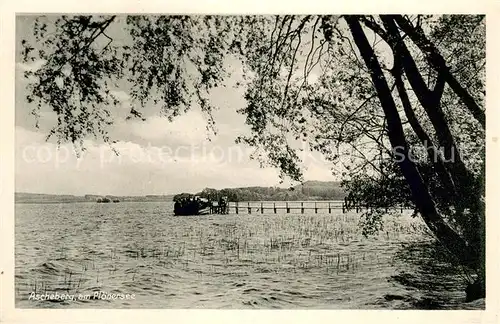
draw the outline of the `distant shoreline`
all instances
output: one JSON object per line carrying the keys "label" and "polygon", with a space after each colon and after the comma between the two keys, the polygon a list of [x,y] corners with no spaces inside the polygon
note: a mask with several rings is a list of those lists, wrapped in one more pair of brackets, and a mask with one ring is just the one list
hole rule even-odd
{"label": "distant shoreline", "polygon": [[118,200],[118,202],[109,202],[110,204],[128,202],[153,202],[172,201],[173,195],[130,196],[98,195],[75,196],[71,195],[38,194],[28,193],[15,193],[15,198],[14,200],[16,204],[35,203],[41,204],[52,203],[96,203],[99,198],[107,197],[113,200]]}
{"label": "distant shoreline", "polygon": [[[201,193],[193,193],[205,197],[211,197],[226,196],[231,201],[247,202],[258,201],[330,201],[344,200],[345,192],[341,187],[339,182],[329,181],[308,181],[291,188],[269,187],[249,187],[216,189],[206,188]],[[93,194],[78,195],[60,194],[45,194],[37,193],[15,192],[15,203],[62,203],[85,202],[92,202],[97,203],[97,199],[108,198],[112,201],[116,200],[120,201],[114,203],[129,202],[157,202],[172,201],[177,194],[150,195],[136,196],[101,195]]]}
{"label": "distant shoreline", "polygon": [[[15,199],[15,204],[68,204],[77,203],[82,204],[86,203],[93,204],[99,204],[95,201],[43,201],[16,201]],[[104,203],[105,206],[106,205],[110,205],[124,203],[130,203],[143,202],[147,203],[152,202],[152,203],[157,202],[169,202],[172,200],[129,200],[125,201],[121,201],[117,203],[109,202],[111,203]],[[103,204],[103,203],[98,203],[100,204],[98,205]]]}

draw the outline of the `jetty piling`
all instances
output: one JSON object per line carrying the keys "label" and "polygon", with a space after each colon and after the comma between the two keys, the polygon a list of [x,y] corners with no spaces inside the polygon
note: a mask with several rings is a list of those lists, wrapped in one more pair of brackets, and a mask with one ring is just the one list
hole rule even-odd
{"label": "jetty piling", "polygon": [[252,210],[259,214],[263,215],[267,213],[271,213],[278,214],[278,209],[287,214],[293,213],[290,210],[297,210],[297,213],[305,214],[306,210],[312,212],[314,209],[314,214],[318,214],[322,212],[331,214],[335,210],[341,210],[343,214],[353,211],[357,213],[376,209],[383,209],[386,213],[390,210],[396,210],[402,212],[408,209],[412,209],[412,207],[404,204],[396,206],[380,205],[375,206],[364,203],[349,201],[276,201],[271,202],[263,201],[247,201],[242,204],[238,201],[220,203],[214,203],[207,207],[209,214],[239,214],[246,209],[248,214],[252,214]]}
{"label": "jetty piling", "polygon": [[[405,205],[389,207],[387,206],[373,206],[363,203],[363,204],[352,202],[348,204],[344,201],[295,201],[271,202],[266,203],[265,201],[256,201],[252,202],[245,202],[244,208],[246,209],[248,214],[252,214],[252,210],[253,210],[260,214],[272,213],[277,214],[280,209],[286,214],[290,214],[292,210],[300,211],[301,214],[305,214],[306,210],[314,211],[315,214],[319,214],[322,211],[331,214],[336,210],[341,210],[344,214],[350,211],[358,213],[365,211],[369,211],[375,208],[382,208],[387,212],[391,209],[395,209],[402,212],[406,209],[410,209],[410,207]],[[242,205],[238,202],[229,202],[227,207],[229,213],[239,214],[241,211]],[[219,212],[215,207],[213,212]]]}

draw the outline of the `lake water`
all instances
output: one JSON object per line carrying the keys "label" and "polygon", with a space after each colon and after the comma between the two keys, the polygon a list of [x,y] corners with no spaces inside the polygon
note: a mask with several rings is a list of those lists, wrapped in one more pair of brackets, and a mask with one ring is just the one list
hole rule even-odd
{"label": "lake water", "polygon": [[[406,215],[390,218],[376,237],[364,238],[358,225],[360,214],[343,212],[310,214],[240,214],[181,217],[172,216],[172,203],[139,203],[125,202],[112,204],[80,203],[54,204],[16,204],[15,235],[15,273],[16,307],[27,308],[282,308],[374,309],[463,308],[465,280],[459,269],[448,262],[447,256],[425,232],[425,227],[419,220]],[[36,295],[57,293],[59,297],[48,300],[35,300]]]}

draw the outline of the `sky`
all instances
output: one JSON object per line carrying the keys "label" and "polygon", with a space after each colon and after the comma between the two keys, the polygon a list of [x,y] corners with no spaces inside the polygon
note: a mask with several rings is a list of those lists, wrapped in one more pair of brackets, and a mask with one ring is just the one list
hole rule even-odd
{"label": "sky", "polygon": [[[110,195],[126,195],[169,194],[183,192],[197,192],[207,187],[220,189],[234,187],[257,186],[287,186],[295,184],[289,181],[280,184],[279,171],[271,167],[261,167],[259,162],[250,158],[253,149],[243,144],[234,144],[236,137],[251,132],[245,121],[245,116],[235,112],[244,106],[243,89],[224,87],[214,89],[210,94],[211,103],[219,109],[213,114],[218,132],[214,135],[206,132],[206,118],[197,106],[170,122],[159,114],[159,108],[154,106],[144,107],[146,121],[136,120],[125,120],[132,104],[126,89],[113,89],[114,93],[120,100],[120,105],[112,110],[115,122],[108,130],[112,139],[117,141],[115,146],[120,156],[115,155],[109,145],[90,139],[85,140],[86,151],[78,158],[71,144],[67,143],[58,147],[52,140],[46,141],[47,134],[56,121],[56,114],[48,107],[42,107],[39,122],[39,128],[35,128],[35,118],[31,113],[32,108],[25,100],[28,82],[23,76],[23,71],[41,68],[44,62],[36,61],[30,64],[22,63],[20,55],[16,56],[15,183],[17,192],[83,195],[87,194]],[[321,155],[305,148],[302,165],[305,180],[339,180],[332,173],[331,164],[325,161]],[[16,40],[20,44],[21,39],[29,34],[31,19],[17,19]],[[241,67],[235,62],[227,62],[236,73],[231,82],[236,82],[241,75]]]}

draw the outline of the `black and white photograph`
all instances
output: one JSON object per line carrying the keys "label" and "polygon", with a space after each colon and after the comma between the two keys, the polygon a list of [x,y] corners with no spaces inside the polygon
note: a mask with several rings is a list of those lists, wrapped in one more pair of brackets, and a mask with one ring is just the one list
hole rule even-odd
{"label": "black and white photograph", "polygon": [[14,301],[16,309],[106,309],[485,310],[486,290],[486,110],[486,14],[339,14],[247,15],[143,13],[41,13],[15,15],[14,246]]}

